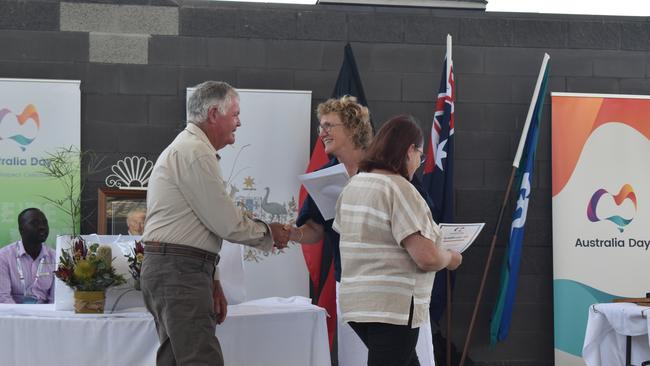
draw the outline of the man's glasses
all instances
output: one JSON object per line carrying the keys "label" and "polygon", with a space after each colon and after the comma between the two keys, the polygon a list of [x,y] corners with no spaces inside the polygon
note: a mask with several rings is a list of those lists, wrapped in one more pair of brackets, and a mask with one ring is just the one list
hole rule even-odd
{"label": "man's glasses", "polygon": [[321,134],[324,132],[328,133],[329,134],[332,128],[337,126],[341,126],[344,124],[340,123],[334,124],[326,123],[321,125],[320,124],[317,128],[317,132],[319,136]]}

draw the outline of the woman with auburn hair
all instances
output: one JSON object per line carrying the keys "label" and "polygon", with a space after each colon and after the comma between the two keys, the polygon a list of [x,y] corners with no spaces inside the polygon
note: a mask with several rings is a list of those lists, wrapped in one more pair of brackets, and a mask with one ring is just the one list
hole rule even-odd
{"label": "woman with auburn hair", "polygon": [[410,182],[423,159],[423,137],[419,126],[411,116],[397,116],[386,122],[366,151],[366,155],[359,165],[360,172],[352,178],[339,197],[333,227],[340,235],[340,246],[342,266],[339,302],[344,321],[350,325],[368,348],[368,366],[419,366],[416,348],[419,327],[428,322],[430,296],[436,271],[444,268],[455,270],[462,262],[461,253],[440,249],[441,231],[435,222],[425,201]]}

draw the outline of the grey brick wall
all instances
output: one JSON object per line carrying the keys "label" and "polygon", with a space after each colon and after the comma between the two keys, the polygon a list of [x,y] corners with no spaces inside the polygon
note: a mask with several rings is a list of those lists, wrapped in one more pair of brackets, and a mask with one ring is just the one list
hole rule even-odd
{"label": "grey brick wall", "polygon": [[[313,107],[330,95],[342,58],[344,44],[351,41],[376,127],[398,112],[415,114],[426,131],[430,130],[432,103],[440,77],[446,33],[452,33],[457,87],[455,208],[458,221],[487,221],[487,226],[476,247],[466,254],[464,267],[458,273],[454,307],[453,342],[462,347],[511,163],[543,52],[550,53],[550,91],[650,94],[648,18],[636,18],[492,13],[464,10],[328,5],[308,6],[209,2],[201,0],[33,0],[29,1],[9,0],[0,2],[0,77],[78,79],[82,81],[82,148],[97,151],[110,165],[126,155],[139,154],[154,159],[183,126],[185,89],[207,79],[222,79],[242,88],[313,89]],[[506,240],[499,240],[469,355],[479,365],[524,366],[553,365],[550,151],[550,105],[544,111],[531,206],[513,325],[509,339],[493,348],[487,346],[488,321],[496,295],[498,272]],[[85,214],[94,212],[97,188],[104,184],[100,175],[89,177]],[[95,216],[83,224],[83,232],[95,232]],[[504,239],[509,231],[506,224],[499,233]],[[317,121],[312,119],[312,145]]]}

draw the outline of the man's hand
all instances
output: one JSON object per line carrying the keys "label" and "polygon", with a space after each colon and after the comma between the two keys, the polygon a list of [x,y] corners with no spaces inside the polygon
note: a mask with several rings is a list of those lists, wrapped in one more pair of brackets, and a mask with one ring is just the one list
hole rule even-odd
{"label": "man's hand", "polygon": [[216,318],[217,324],[221,324],[225,320],[227,312],[227,301],[219,280],[213,280],[213,299],[214,311]]}
{"label": "man's hand", "polygon": [[271,230],[271,233],[275,246],[279,249],[287,248],[289,239],[290,232],[283,224],[279,223],[270,223],[269,226]]}

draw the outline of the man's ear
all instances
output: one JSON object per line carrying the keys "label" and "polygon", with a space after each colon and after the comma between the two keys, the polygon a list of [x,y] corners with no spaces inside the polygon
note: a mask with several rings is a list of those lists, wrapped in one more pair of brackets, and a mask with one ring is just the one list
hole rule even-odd
{"label": "man's ear", "polygon": [[208,113],[208,120],[210,123],[214,123],[218,121],[220,119],[221,115],[219,111],[217,106],[213,106],[209,108]]}

